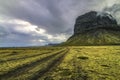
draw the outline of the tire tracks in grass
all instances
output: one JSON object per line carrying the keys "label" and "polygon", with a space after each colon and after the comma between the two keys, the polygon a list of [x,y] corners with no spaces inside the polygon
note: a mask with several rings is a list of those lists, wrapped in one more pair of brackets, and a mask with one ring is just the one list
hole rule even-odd
{"label": "tire tracks in grass", "polygon": [[13,53],[9,52],[5,51],[7,52],[0,52],[0,58],[3,57],[5,57]]}
{"label": "tire tracks in grass", "polygon": [[1,63],[7,62],[10,61],[19,60],[29,58],[38,56],[50,53],[51,52],[45,52],[43,53],[30,56],[26,56],[18,58],[5,60],[1,61],[0,62]]}
{"label": "tire tracks in grass", "polygon": [[59,65],[67,53],[68,53],[69,49],[67,49],[64,53],[57,58],[55,59],[47,65],[47,67],[39,71],[38,72],[37,74],[30,79],[28,80],[37,80],[44,76],[46,74],[58,65]]}
{"label": "tire tracks in grass", "polygon": [[59,54],[60,53],[64,52],[64,50],[57,52],[54,54],[50,55],[46,57],[33,62],[29,64],[26,64],[22,66],[18,67],[15,69],[6,73],[7,74],[0,75],[0,80],[5,80],[12,76],[18,75],[22,73],[28,69],[28,68],[33,67],[41,62],[45,61]]}
{"label": "tire tracks in grass", "polygon": [[[54,56],[49,59],[35,65],[31,67],[26,69],[26,70],[19,74],[15,76],[15,75],[10,78],[10,80],[15,79],[15,80],[19,79],[24,80],[31,80],[34,76],[38,75],[39,71],[42,71],[48,69],[45,67],[49,67],[51,63],[52,62],[62,56],[66,53],[66,50],[63,51],[65,52],[61,52],[61,53]],[[28,72],[32,70],[33,69],[34,71],[37,66],[38,68],[38,70],[34,72],[35,71],[30,72]],[[23,76],[27,74],[31,74],[29,76],[25,77],[26,76]],[[58,61],[57,60],[57,62],[58,62]],[[45,63],[47,64],[44,64]],[[44,66],[41,66],[42,65]],[[43,74],[43,73],[42,72],[42,74]],[[24,77],[21,77],[22,76]],[[34,80],[34,79],[33,78],[33,80]],[[36,79],[35,78],[35,80],[36,80]]]}

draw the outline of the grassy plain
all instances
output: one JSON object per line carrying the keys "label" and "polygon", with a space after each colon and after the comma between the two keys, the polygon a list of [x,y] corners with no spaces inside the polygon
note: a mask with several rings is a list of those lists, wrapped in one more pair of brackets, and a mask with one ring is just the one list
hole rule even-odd
{"label": "grassy plain", "polygon": [[70,46],[66,47],[47,47],[21,48],[1,48],[0,51],[0,80],[120,80],[120,46]]}

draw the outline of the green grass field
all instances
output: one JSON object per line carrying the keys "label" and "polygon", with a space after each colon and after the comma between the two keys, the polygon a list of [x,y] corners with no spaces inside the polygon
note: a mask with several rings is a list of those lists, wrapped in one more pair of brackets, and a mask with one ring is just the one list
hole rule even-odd
{"label": "green grass field", "polygon": [[45,47],[25,48],[1,48],[0,51],[0,80],[120,80],[120,46],[78,46],[76,47],[73,46],[69,47]]}

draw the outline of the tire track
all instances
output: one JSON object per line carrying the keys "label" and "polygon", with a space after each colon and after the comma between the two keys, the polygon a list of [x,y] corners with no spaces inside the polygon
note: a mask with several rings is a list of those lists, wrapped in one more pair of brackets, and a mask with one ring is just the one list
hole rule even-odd
{"label": "tire track", "polygon": [[[17,79],[17,77],[22,76],[20,75],[28,74],[25,72],[29,72],[29,70],[31,70],[38,66],[43,65],[43,63],[47,62],[47,64],[48,65],[41,67],[43,68],[38,68],[40,69],[34,73],[31,73],[33,77],[36,73],[40,72],[38,71],[44,69],[44,68],[47,69],[44,67],[49,66],[48,64],[49,64],[55,59],[63,55],[63,53],[67,50],[63,50],[65,51],[59,53],[59,54],[53,56],[46,60],[42,62],[32,66],[30,68],[24,69],[26,70],[16,75],[11,76],[13,77],[14,80],[14,78]],[[24,78],[22,79],[29,80],[31,79],[31,76],[29,77]]]}
{"label": "tire track", "polygon": [[28,68],[33,67],[41,62],[45,61],[59,54],[60,53],[64,52],[64,50],[57,52],[56,53],[46,57],[38,60],[29,64],[26,64],[22,66],[18,67],[17,68],[13,70],[8,72],[8,73],[1,75],[0,76],[0,80],[4,80],[7,79],[12,76],[18,75],[22,73],[28,69]]}
{"label": "tire track", "polygon": [[50,64],[47,65],[47,67],[39,71],[38,72],[37,74],[30,79],[28,80],[37,80],[43,76],[45,75],[43,74],[45,74],[54,68],[58,65],[60,64],[60,63],[68,52],[70,50],[67,49],[64,53],[57,58],[53,60]]}
{"label": "tire track", "polygon": [[51,52],[45,52],[43,53],[30,56],[27,56],[19,58],[11,59],[0,61],[0,63],[2,63],[10,61],[19,60],[29,58],[38,56],[50,53]]}

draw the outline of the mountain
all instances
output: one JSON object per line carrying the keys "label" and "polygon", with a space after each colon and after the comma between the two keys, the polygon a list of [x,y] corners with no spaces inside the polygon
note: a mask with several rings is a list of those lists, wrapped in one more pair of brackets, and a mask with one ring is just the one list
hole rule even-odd
{"label": "mountain", "polygon": [[77,46],[82,45],[119,45],[120,43],[120,27],[117,23],[116,19],[110,14],[106,13],[102,13],[94,11],[90,11],[92,12],[89,12],[83,15],[79,16],[76,20],[76,22],[74,28],[74,33],[67,41],[62,44],[63,45],[70,45],[74,46],[79,45]]}

